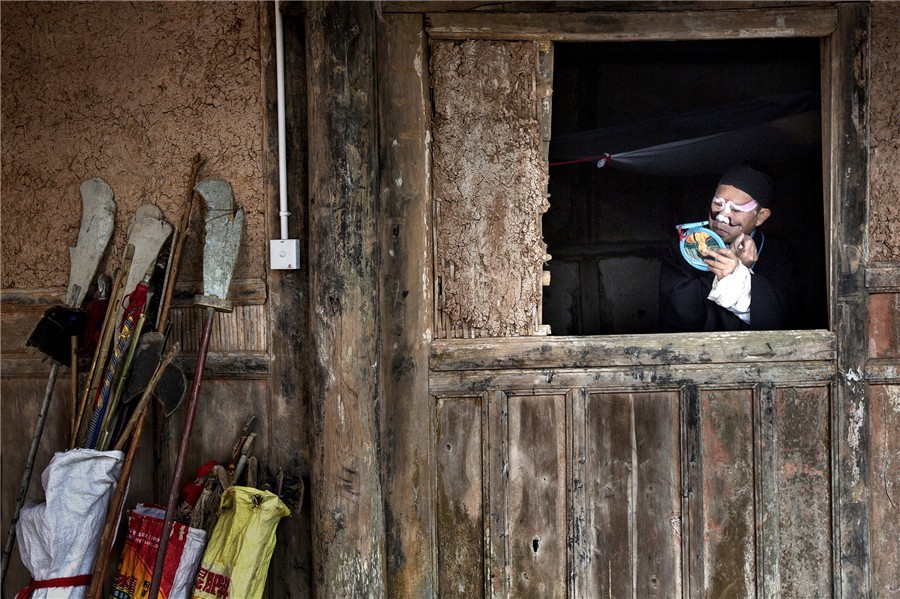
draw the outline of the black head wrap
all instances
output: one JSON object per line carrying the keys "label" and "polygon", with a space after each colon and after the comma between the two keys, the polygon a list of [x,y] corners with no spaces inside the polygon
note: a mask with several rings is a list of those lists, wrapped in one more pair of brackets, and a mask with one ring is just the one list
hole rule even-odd
{"label": "black head wrap", "polygon": [[774,181],[770,176],[747,165],[733,166],[725,172],[719,181],[719,185],[730,185],[748,194],[762,207],[770,207],[774,193]]}

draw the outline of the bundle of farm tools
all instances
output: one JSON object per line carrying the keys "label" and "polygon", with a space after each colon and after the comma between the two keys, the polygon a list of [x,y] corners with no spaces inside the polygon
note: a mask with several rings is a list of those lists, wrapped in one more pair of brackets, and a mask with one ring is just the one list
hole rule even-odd
{"label": "bundle of farm tools", "polygon": [[[183,373],[174,362],[180,348],[168,340],[168,317],[195,193],[205,201],[207,210],[203,267],[203,293],[194,302],[206,311],[167,509],[141,505],[131,512],[132,523],[150,522],[154,533],[138,535],[151,544],[130,553],[145,566],[141,597],[215,596],[260,596],[274,541],[275,526],[290,510],[278,495],[286,493],[297,508],[303,491],[298,476],[265,476],[252,452],[256,436],[249,421],[225,466],[213,463],[189,486],[179,506],[181,483],[216,311],[232,311],[227,296],[242,233],[243,209],[234,209],[231,185],[218,179],[195,184],[204,161],[196,156],[180,228],[172,228],[156,205],[144,204],[133,215],[119,269],[111,286],[102,278],[97,282],[98,298],[82,310],[82,305],[113,232],[116,205],[111,187],[98,177],[81,184],[83,211],[77,245],[70,248],[71,266],[65,305],[51,307],[42,316],[26,344],[53,361],[3,554],[2,575],[4,580],[18,530],[20,552],[34,579],[23,596],[53,587],[73,587],[72,597],[100,598],[113,540],[122,512],[136,452],[152,398],[160,405],[164,419],[176,412],[188,388]],[[60,364],[71,368],[73,405],[69,451],[57,453],[43,475],[46,502],[24,504]],[[128,567],[125,558],[116,578],[117,597],[133,597],[135,576],[122,571]],[[189,549],[185,535],[177,535],[178,551],[166,554],[174,526],[193,530]],[[78,358],[91,361],[79,387]]]}

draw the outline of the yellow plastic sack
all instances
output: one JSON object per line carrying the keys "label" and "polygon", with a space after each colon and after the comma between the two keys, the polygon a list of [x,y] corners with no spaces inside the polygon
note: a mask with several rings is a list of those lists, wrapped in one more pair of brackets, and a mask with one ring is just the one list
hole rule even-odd
{"label": "yellow plastic sack", "polygon": [[257,599],[263,595],[269,564],[276,541],[275,533],[278,522],[284,517],[290,515],[290,511],[278,496],[270,492],[248,487],[233,486],[225,490],[221,499],[221,512],[201,561],[193,594],[193,599],[224,599],[228,598]]}

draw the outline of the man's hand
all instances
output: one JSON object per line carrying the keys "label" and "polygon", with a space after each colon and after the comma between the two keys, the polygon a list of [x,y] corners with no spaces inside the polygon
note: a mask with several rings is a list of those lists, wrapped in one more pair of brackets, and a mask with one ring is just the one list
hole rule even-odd
{"label": "man's hand", "polygon": [[704,262],[707,266],[710,272],[714,273],[718,281],[733,273],[738,267],[739,259],[735,253],[731,248],[721,248],[716,250],[707,250]]}
{"label": "man's hand", "polygon": [[753,238],[742,233],[730,246],[736,256],[749,270],[758,260],[758,252]]}

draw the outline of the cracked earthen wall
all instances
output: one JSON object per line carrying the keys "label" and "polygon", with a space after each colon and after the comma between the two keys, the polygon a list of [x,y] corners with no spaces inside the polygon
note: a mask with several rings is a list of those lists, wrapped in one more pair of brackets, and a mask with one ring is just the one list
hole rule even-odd
{"label": "cracked earthen wall", "polygon": [[[178,226],[187,193],[193,156],[198,152],[209,158],[201,178],[224,178],[232,184],[236,201],[246,208],[245,230],[234,279],[262,279],[265,274],[265,213],[263,68],[260,50],[261,3],[251,2],[15,2],[2,5],[2,288],[7,289],[64,289],[69,277],[68,247],[76,243],[81,219],[80,182],[100,176],[112,186],[117,204],[116,229],[101,270],[111,274],[120,262],[128,226],[136,209],[145,202],[159,205],[169,222]],[[180,281],[201,281],[202,203],[197,199],[183,257]]]}
{"label": "cracked earthen wall", "polygon": [[535,335],[541,310],[541,273],[546,250],[541,233],[541,215],[550,207],[546,198],[547,172],[543,161],[536,78],[537,68],[537,46],[532,42],[434,41],[431,60],[434,109],[433,195],[435,200],[436,274],[440,282],[438,313],[442,316],[437,336],[457,337]]}
{"label": "cracked earthen wall", "polygon": [[870,147],[869,152],[869,194],[870,202],[869,225],[870,261],[900,261],[900,135],[900,64],[898,60],[900,49],[900,2],[874,2],[872,6],[872,26],[870,42],[871,78],[869,94]]}

